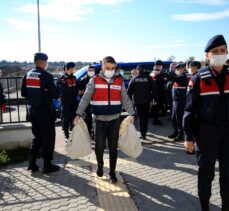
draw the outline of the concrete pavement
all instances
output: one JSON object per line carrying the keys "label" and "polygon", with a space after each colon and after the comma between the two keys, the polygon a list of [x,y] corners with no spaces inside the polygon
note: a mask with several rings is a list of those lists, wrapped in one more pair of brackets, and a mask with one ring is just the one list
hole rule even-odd
{"label": "concrete pavement", "polygon": [[[194,211],[200,210],[197,194],[197,173],[196,156],[186,154],[183,149],[182,143],[175,143],[165,138],[171,131],[170,123],[166,118],[162,118],[164,126],[152,126],[149,121],[149,132],[147,135],[147,140],[143,142],[144,150],[141,156],[136,160],[129,158],[120,152],[117,166],[119,182],[115,185],[110,184],[108,180],[108,154],[105,155],[105,175],[102,179],[96,176],[96,163],[94,154],[78,160],[72,160],[66,155],[63,135],[60,127],[55,128],[57,132],[56,145],[56,153],[54,162],[61,166],[61,171],[47,175],[43,175],[39,172],[32,174],[26,170],[28,162],[7,166],[9,167],[0,169],[0,210],[139,210],[168,211],[172,210],[183,211],[189,210]],[[213,184],[211,202],[211,211],[220,211],[220,201],[218,179],[218,165],[216,175]],[[39,164],[42,168],[42,160],[39,160]]]}

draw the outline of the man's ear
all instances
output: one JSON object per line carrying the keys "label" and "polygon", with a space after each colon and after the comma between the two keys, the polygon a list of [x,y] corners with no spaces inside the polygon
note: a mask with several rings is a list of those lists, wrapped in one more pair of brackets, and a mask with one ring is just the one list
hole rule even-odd
{"label": "man's ear", "polygon": [[209,53],[207,51],[205,54],[207,60],[211,60],[209,58]]}

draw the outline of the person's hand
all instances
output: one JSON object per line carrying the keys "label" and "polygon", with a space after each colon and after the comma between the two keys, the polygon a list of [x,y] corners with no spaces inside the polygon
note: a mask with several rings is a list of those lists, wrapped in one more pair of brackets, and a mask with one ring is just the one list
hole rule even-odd
{"label": "person's hand", "polygon": [[134,124],[135,118],[135,116],[130,116],[131,118],[130,119],[130,123],[133,124]]}
{"label": "person's hand", "polygon": [[78,115],[77,114],[74,120],[73,119],[73,124],[79,124],[81,120],[81,117]]}
{"label": "person's hand", "polygon": [[195,145],[193,141],[185,141],[184,144],[184,146],[187,152],[192,153],[193,153],[195,149]]}
{"label": "person's hand", "polygon": [[157,102],[153,99],[152,104],[152,105],[156,106],[154,105],[157,105]]}

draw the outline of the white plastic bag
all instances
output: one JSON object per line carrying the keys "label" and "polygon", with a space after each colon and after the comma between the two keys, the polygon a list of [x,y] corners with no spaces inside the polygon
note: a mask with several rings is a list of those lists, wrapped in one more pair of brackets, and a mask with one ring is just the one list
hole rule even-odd
{"label": "white plastic bag", "polygon": [[[136,159],[142,152],[143,150],[140,139],[139,139],[135,126],[131,123],[128,124],[124,119],[120,126],[120,130],[122,130],[119,138],[118,145],[121,151],[125,153],[127,155],[131,157]],[[125,129],[125,130],[123,129],[124,127]],[[123,124],[125,125],[122,125]]]}
{"label": "white plastic bag", "polygon": [[75,124],[74,128],[73,128],[71,137],[68,142],[66,146],[66,150],[69,155],[72,159],[75,159],[89,155],[92,151],[91,144],[91,140],[86,124],[83,119],[80,119],[80,122]]}

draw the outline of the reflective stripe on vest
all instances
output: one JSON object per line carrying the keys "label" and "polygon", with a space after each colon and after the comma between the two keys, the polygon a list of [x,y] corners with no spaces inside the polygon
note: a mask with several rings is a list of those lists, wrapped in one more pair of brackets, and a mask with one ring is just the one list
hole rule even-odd
{"label": "reflective stripe on vest", "polygon": [[31,88],[40,89],[40,73],[36,72],[30,72],[27,74],[26,81],[26,86],[27,88]]}
{"label": "reflective stripe on vest", "polygon": [[176,82],[174,82],[173,87],[173,89],[186,89],[187,87],[186,86],[182,86],[180,85]]}
{"label": "reflective stripe on vest", "polygon": [[[218,86],[215,80],[213,79],[211,74],[210,73],[209,75],[210,71],[205,71],[207,72],[206,74],[202,74],[202,76],[200,73],[201,78],[200,83],[200,94],[201,96],[212,95],[218,95],[220,94]],[[227,74],[226,76],[224,88],[224,93],[229,93],[229,75]],[[209,78],[210,85],[207,85],[205,79],[206,81],[206,78]],[[202,80],[203,78],[204,80]],[[209,77],[206,77],[207,76]]]}
{"label": "reflective stripe on vest", "polygon": [[121,103],[121,94],[122,80],[120,77],[116,77],[112,83],[110,84],[104,79],[99,76],[95,76],[94,78],[95,90],[90,103],[92,107],[92,111],[94,114],[101,115],[110,115],[118,113],[120,113],[122,108]]}

